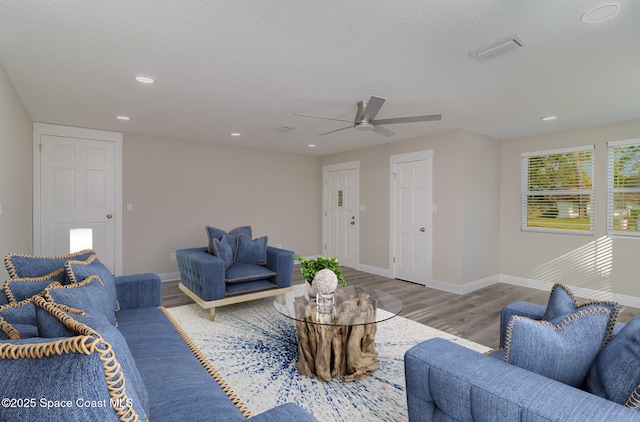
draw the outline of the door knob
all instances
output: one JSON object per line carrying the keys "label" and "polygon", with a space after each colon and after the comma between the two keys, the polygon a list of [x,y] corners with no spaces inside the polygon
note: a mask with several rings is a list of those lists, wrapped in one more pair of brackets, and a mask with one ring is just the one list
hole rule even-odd
{"label": "door knob", "polygon": [[423,227],[422,227],[418,230],[421,232],[425,232],[425,228]]}
{"label": "door knob", "polygon": [[350,223],[351,225],[355,225],[355,221],[351,221]]}
{"label": "door knob", "polygon": [[108,214],[105,216],[109,219],[110,219],[114,216],[112,214]]}

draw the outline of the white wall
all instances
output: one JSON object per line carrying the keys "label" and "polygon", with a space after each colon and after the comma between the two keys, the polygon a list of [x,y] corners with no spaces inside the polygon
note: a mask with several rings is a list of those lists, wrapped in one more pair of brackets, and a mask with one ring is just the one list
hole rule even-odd
{"label": "white wall", "polygon": [[4,257],[8,252],[32,253],[32,121],[12,86],[3,68],[0,65],[0,202],[2,202],[2,215],[0,219],[0,257]]}
{"label": "white wall", "polygon": [[[394,143],[323,157],[322,164],[326,165],[352,161],[360,161],[360,202],[365,205],[365,211],[360,213],[359,264],[389,271],[390,156],[398,154],[427,150],[434,150],[433,171],[433,201],[438,210],[433,216],[433,281],[461,285],[499,274],[499,170],[500,144],[497,140],[465,131],[456,131],[448,133]],[[483,212],[478,214],[480,208]]]}
{"label": "white wall", "polygon": [[[209,225],[229,230],[242,225],[252,225],[254,237],[268,236],[268,244],[289,249],[306,256],[317,254],[321,251],[321,222],[322,202],[320,158],[262,150],[139,135],[126,133],[123,144],[123,244],[124,258],[123,269],[125,274],[150,271],[162,274],[178,272],[176,261],[170,261],[170,253],[180,248],[207,246],[205,226]],[[126,203],[133,203],[133,212],[126,212]]]}
{"label": "white wall", "polygon": [[[552,282],[563,282],[572,286],[624,295],[640,297],[640,286],[636,264],[640,253],[640,239],[606,238],[606,193],[607,141],[640,138],[640,120],[597,126],[502,141],[501,156],[501,213],[500,230],[501,234],[500,263],[501,273],[511,277]],[[524,232],[520,231],[520,167],[521,153],[595,144],[595,163],[594,186],[595,191],[594,236]],[[610,266],[612,270],[610,274],[603,274],[602,269]]]}

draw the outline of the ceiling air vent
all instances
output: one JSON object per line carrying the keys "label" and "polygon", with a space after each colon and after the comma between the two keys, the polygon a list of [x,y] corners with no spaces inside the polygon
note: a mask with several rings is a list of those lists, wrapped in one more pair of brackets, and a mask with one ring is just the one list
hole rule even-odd
{"label": "ceiling air vent", "polygon": [[524,41],[516,35],[512,36],[494,43],[486,47],[474,51],[469,54],[471,57],[480,62],[484,62],[517,49],[525,45]]}

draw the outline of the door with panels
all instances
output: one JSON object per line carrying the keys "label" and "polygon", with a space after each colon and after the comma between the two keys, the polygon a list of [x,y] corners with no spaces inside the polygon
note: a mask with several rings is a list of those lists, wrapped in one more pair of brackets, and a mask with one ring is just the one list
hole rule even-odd
{"label": "door with panels", "polygon": [[[119,142],[101,139],[90,131],[80,129],[82,137],[64,136],[64,127],[45,127],[38,134],[39,172],[34,193],[37,198],[33,203],[38,208],[34,213],[34,250],[38,255],[61,255],[69,253],[69,230],[73,228],[92,228],[93,247],[113,273],[117,273],[121,266],[120,258],[121,250],[118,240],[120,206],[118,180]],[[66,128],[71,132],[77,128]]]}
{"label": "door with panels", "polygon": [[323,203],[324,249],[323,253],[325,256],[332,255],[336,257],[344,267],[355,267],[357,263],[358,211],[358,168],[357,163],[345,163],[340,165],[324,166],[323,172],[324,199]]}
{"label": "door with panels", "polygon": [[432,187],[432,151],[425,151],[417,153],[397,155],[391,157],[391,192],[392,204],[391,208],[392,270],[394,278],[425,284],[431,279],[432,269]]}

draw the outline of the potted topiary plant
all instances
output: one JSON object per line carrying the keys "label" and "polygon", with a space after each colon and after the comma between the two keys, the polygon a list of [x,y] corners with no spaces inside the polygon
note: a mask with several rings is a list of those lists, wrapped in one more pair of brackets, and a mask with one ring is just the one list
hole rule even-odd
{"label": "potted topiary plant", "polygon": [[301,265],[301,276],[307,281],[310,287],[316,275],[320,270],[327,269],[334,272],[340,285],[345,286],[346,282],[340,268],[341,265],[335,256],[323,257],[325,256],[319,256],[315,259],[305,258],[297,254],[293,256]]}

